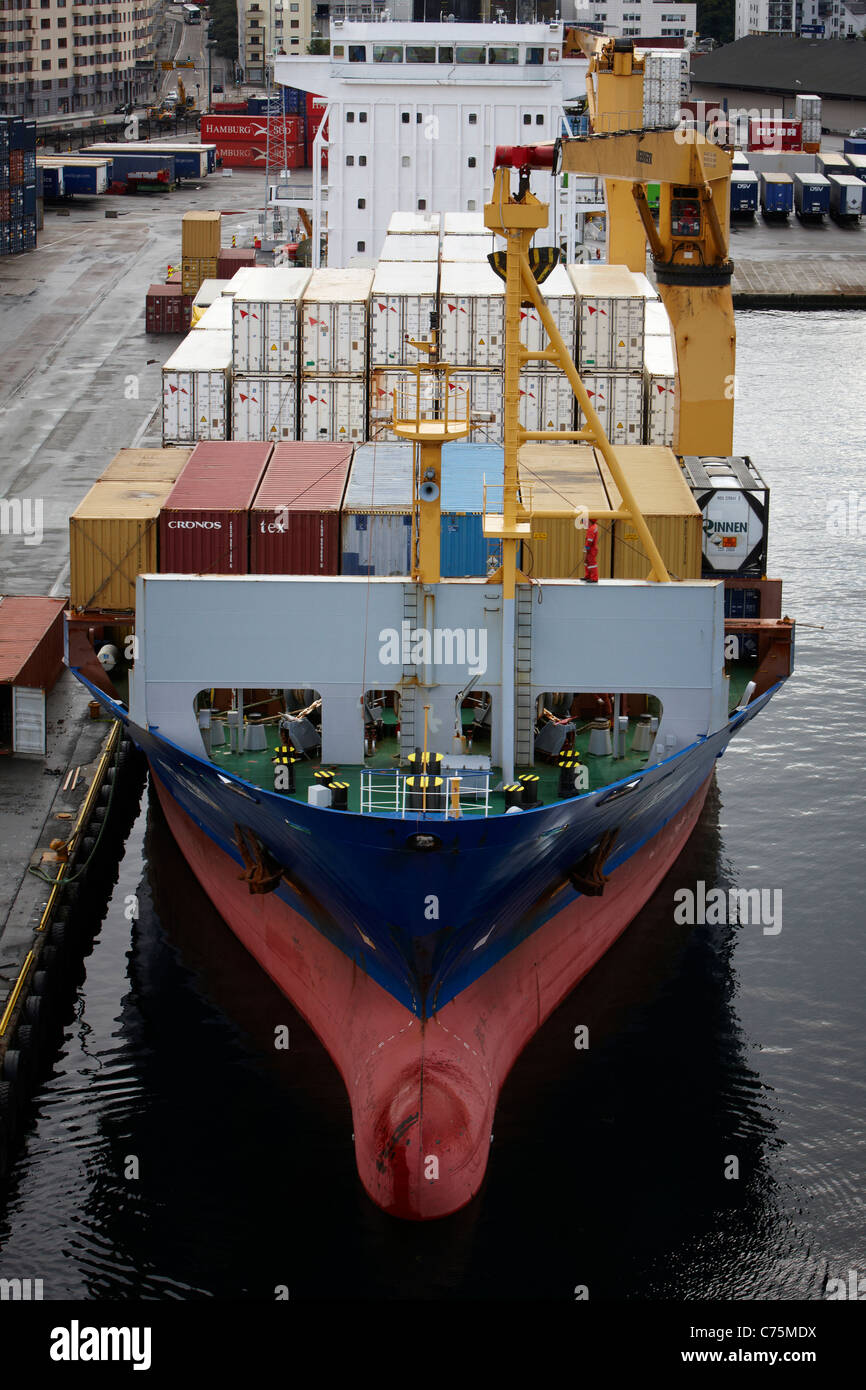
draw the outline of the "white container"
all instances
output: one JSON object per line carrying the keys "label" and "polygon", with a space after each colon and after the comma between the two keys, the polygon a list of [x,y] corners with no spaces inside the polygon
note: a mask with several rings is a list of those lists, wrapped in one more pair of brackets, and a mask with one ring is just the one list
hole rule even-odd
{"label": "white container", "polygon": [[370,368],[417,363],[422,357],[410,342],[429,340],[431,314],[437,309],[439,269],[436,263],[410,263],[386,262],[377,267],[373,281],[370,306]]}
{"label": "white container", "polygon": [[413,450],[411,444],[369,444],[355,450],[341,511],[341,570],[342,574],[406,575],[410,570],[411,520],[413,497]]}
{"label": "white container", "polygon": [[250,268],[241,271],[232,279],[233,331],[234,367],[236,371],[248,374],[273,373],[279,375],[297,373],[298,367],[299,306],[312,273],[309,269]]}
{"label": "white container", "polygon": [[552,430],[573,430],[576,402],[572,388],[567,378],[560,372],[527,372],[520,375],[519,416],[521,427],[529,431]]}
{"label": "white container", "polygon": [[568,272],[578,296],[578,366],[580,370],[605,371],[641,371],[643,367],[644,318],[646,301],[656,300],[658,296],[646,276],[617,265],[569,265]]}
{"label": "white container", "polygon": [[367,349],[370,294],[374,276],[372,270],[327,268],[314,271],[304,293],[301,308],[301,370],[304,375],[318,376],[342,374],[367,374]]}
{"label": "white container", "polygon": [[323,377],[303,379],[301,385],[300,438],[309,441],[363,442],[367,437],[367,383],[364,377]]}
{"label": "white container", "polygon": [[[608,438],[613,444],[641,444],[643,440],[645,403],[643,376],[637,373],[582,373],[581,378]],[[577,429],[582,428],[586,422],[578,404],[576,413]]]}
{"label": "white container", "polygon": [[[503,377],[501,371],[466,371],[454,373],[449,377],[456,418],[464,418],[468,409],[470,419],[474,419],[475,423],[466,438],[467,443],[503,443]],[[478,419],[480,415],[492,417],[488,419]]]}
{"label": "white container", "polygon": [[228,280],[212,279],[205,279],[201,284],[193,300],[193,306],[206,308],[215,302],[222,294],[229,282]]}
{"label": "white container", "polygon": [[829,176],[830,190],[830,208],[832,216],[849,218],[858,217],[863,213],[865,185],[855,174],[848,175],[833,175]]}
{"label": "white container", "polygon": [[210,332],[190,332],[162,368],[163,400],[163,444],[183,443],[201,440],[229,440],[229,401],[232,354],[231,333],[214,331]]}
{"label": "white container", "polygon": [[387,235],[417,235],[422,234],[439,236],[441,215],[438,213],[395,211],[390,218],[387,230]]}
{"label": "white container", "polygon": [[677,389],[676,362],[673,341],[669,333],[646,337],[645,345],[645,392],[644,443],[650,445],[672,446],[676,419]]}
{"label": "white container", "polygon": [[487,262],[488,254],[492,251],[503,248],[504,244],[501,240],[494,238],[488,230],[487,237],[469,234],[465,235],[446,235],[442,237],[440,262]]}
{"label": "white container", "polygon": [[442,359],[457,367],[502,366],[504,350],[504,284],[488,265],[477,263],[443,263],[440,272],[440,343]]}
{"label": "white container", "polygon": [[490,229],[485,226],[482,212],[444,212],[442,226],[443,233],[447,236],[453,235],[466,236],[491,236]]}
{"label": "white container", "polygon": [[[577,302],[575,290],[565,266],[558,265],[539,287],[546,305],[572,357],[576,361],[577,341]],[[520,337],[526,348],[535,351],[545,350],[550,346],[547,334],[536,308],[524,305],[521,311]],[[556,364],[539,362],[530,369],[556,372],[561,370]]]}
{"label": "white container", "polygon": [[204,311],[196,323],[192,326],[194,332],[200,330],[221,331],[232,333],[233,319],[231,300],[221,296],[212,302]]}
{"label": "white container", "polygon": [[407,234],[398,235],[388,234],[385,239],[379,260],[404,262],[423,261],[439,261],[439,235]]}
{"label": "white container", "polygon": [[649,337],[664,334],[670,335],[672,331],[672,325],[664,303],[660,300],[646,300],[644,312],[645,337]]}
{"label": "white container", "polygon": [[369,424],[368,437],[370,441],[380,440],[394,442],[398,442],[398,438],[391,429],[394,407],[394,392],[397,392],[398,401],[405,400],[407,390],[416,383],[413,373],[396,369],[371,372],[370,383]]}
{"label": "white container", "polygon": [[298,388],[296,378],[265,375],[256,377],[235,375],[232,384],[232,439],[241,442],[277,442],[297,439]]}

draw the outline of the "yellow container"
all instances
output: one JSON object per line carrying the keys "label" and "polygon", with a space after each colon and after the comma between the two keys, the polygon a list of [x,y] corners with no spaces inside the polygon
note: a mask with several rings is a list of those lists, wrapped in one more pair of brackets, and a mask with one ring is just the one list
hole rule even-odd
{"label": "yellow container", "polygon": [[[518,451],[518,470],[521,492],[524,497],[531,496],[533,538],[523,544],[521,568],[533,578],[583,578],[585,531],[574,528],[574,513],[581,508],[607,510],[611,507],[592,446],[587,444],[562,445],[527,442]],[[611,522],[599,521],[598,578],[610,578],[611,550]]]}
{"label": "yellow container", "polygon": [[182,293],[194,295],[198,290],[204,280],[216,278],[217,258],[194,258],[184,255],[182,262],[181,285]]}
{"label": "yellow container", "polygon": [[[671,577],[677,579],[697,579],[701,577],[702,517],[673,452],[662,446],[615,446],[616,457]],[[612,574],[614,579],[646,579],[651,567],[634,524],[627,520],[614,523]],[[600,469],[614,510],[621,505],[621,497],[613,478],[601,454],[597,450]]]}
{"label": "yellow container", "polygon": [[190,211],[184,214],[182,221],[182,244],[181,249],[183,258],[218,258],[221,245],[221,213],[217,211]]}
{"label": "yellow container", "polygon": [[91,489],[70,518],[70,604],[77,610],[132,611],[135,607],[135,584],[138,573],[157,573],[157,546],[159,513],[174,484],[170,479],[144,482],[99,480]]}
{"label": "yellow container", "polygon": [[140,483],[146,486],[154,482],[176,482],[192,451],[184,448],[160,448],[138,449],[128,448],[120,450],[103,472],[99,481],[104,482]]}

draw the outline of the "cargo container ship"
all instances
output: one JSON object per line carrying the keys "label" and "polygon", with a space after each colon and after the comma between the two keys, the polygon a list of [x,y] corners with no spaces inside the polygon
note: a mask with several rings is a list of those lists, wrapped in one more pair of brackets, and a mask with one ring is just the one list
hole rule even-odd
{"label": "cargo container ship", "polygon": [[[694,131],[675,141],[670,130],[629,130],[539,146],[498,148],[485,226],[505,244],[489,265],[504,283],[501,444],[481,461],[481,506],[465,517],[474,413],[441,356],[437,319],[392,400],[389,443],[339,443],[199,443],[193,451],[162,449],[167,477],[118,461],[99,485],[140,500],[150,522],[115,538],[112,562],[94,574],[74,560],[80,532],[105,554],[98,522],[72,518],[73,572],[88,576],[77,606],[124,610],[131,583],[137,588],[128,692],[94,675],[93,624],[69,622],[68,662],[145,752],[162,809],[187,861],[226,922],[313,1027],[342,1073],[351,1105],[358,1174],[370,1197],[393,1216],[421,1220],[449,1215],[474,1198],[486,1172],[498,1093],[517,1055],[553,1010],[625,929],[667,874],[697,822],[717,760],[791,673],[794,625],[781,617],[779,583],[766,579],[760,527],[762,481],[746,460],[731,459],[733,330],[727,238],[731,158]],[[613,443],[541,288],[558,257],[531,244],[549,215],[529,186],[554,166],[612,177],[609,199],[625,267],[650,243],[661,297],[675,330],[679,393],[675,449]],[[530,429],[521,424],[521,369],[538,361],[557,365],[577,400],[576,427]],[[629,42],[597,43],[594,123],[622,105],[615,83],[643,73]],[[299,341],[243,325],[247,348],[291,356]],[[450,527],[487,562],[445,559]],[[662,183],[658,226],[645,207],[646,165]],[[106,672],[123,667],[115,644],[99,650]],[[556,562],[578,542],[583,565]],[[627,315],[609,340],[626,350]],[[542,334],[525,345],[530,314]],[[587,330],[596,363],[599,328]],[[110,630],[119,643],[133,623]]]}

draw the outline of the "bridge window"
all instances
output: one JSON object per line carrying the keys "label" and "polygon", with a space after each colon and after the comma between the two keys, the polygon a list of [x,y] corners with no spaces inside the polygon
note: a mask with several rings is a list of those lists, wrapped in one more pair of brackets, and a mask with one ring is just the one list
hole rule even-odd
{"label": "bridge window", "polygon": [[456,60],[458,64],[484,64],[486,61],[486,51],[484,46],[472,45],[459,45],[456,50]]}
{"label": "bridge window", "polygon": [[344,59],[345,55],[345,46],[341,44],[339,45],[334,45],[332,49],[332,57],[340,59]]}
{"label": "bridge window", "polygon": [[454,51],[452,46],[438,46],[438,63],[452,64],[454,61]]}
{"label": "bridge window", "polygon": [[406,63],[432,63],[436,61],[436,53],[435,46],[431,45],[407,45],[406,50]]}
{"label": "bridge window", "polygon": [[488,63],[516,64],[518,61],[518,48],[515,46],[490,46]]}
{"label": "bridge window", "polygon": [[349,63],[364,63],[366,60],[366,45],[349,45]]}
{"label": "bridge window", "polygon": [[402,45],[379,44],[373,44],[373,59],[374,63],[402,63],[403,59],[403,49]]}
{"label": "bridge window", "polygon": [[542,65],[544,60],[544,50],[540,47],[527,47],[526,51],[525,61],[527,65]]}

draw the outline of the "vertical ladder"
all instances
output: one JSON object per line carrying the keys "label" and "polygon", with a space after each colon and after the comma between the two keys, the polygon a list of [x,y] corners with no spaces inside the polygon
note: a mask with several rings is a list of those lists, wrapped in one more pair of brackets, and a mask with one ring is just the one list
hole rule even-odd
{"label": "vertical ladder", "polygon": [[[400,738],[401,756],[404,760],[416,745],[416,723],[417,687],[415,683],[418,669],[412,664],[405,664],[402,669],[401,705],[400,722],[401,729]],[[407,582],[404,586],[403,619],[410,624],[410,629],[415,630],[418,625],[418,611],[419,585]]]}
{"label": "vertical ladder", "polygon": [[532,695],[532,670],[531,627],[534,590],[530,584],[521,584],[516,588],[515,651],[515,716],[516,736],[515,761],[518,766],[532,766],[534,761],[534,736],[535,710]]}

